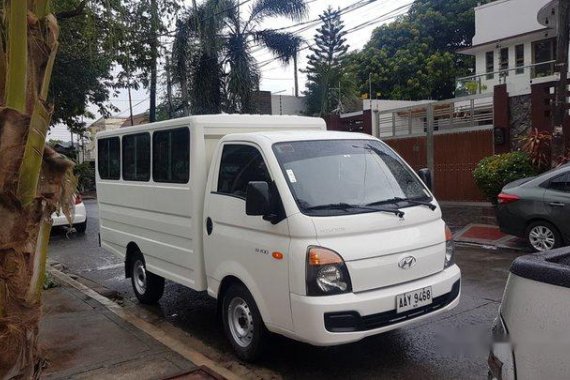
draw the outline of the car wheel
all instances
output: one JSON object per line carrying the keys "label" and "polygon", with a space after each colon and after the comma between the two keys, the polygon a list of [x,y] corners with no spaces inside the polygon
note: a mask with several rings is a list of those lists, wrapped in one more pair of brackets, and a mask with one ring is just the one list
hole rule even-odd
{"label": "car wheel", "polygon": [[532,223],[527,227],[526,236],[529,244],[533,250],[540,252],[551,250],[561,246],[562,242],[561,236],[555,226],[548,222],[544,221],[538,221]]}
{"label": "car wheel", "polygon": [[137,254],[131,261],[131,268],[132,272],[131,279],[133,289],[136,296],[139,301],[144,304],[154,304],[158,302],[162,296],[164,291],[164,278],[149,272],[146,269],[146,265],[142,256],[142,254]]}
{"label": "car wheel", "polygon": [[268,333],[265,327],[259,311],[251,294],[246,287],[240,284],[235,284],[228,289],[223,296],[222,315],[225,334],[232,345],[238,357],[246,361],[252,361],[259,357],[262,352],[266,342]]}
{"label": "car wheel", "polygon": [[86,231],[87,224],[87,220],[84,221],[84,222],[73,225],[74,229],[75,227],[76,232],[80,234],[84,234]]}

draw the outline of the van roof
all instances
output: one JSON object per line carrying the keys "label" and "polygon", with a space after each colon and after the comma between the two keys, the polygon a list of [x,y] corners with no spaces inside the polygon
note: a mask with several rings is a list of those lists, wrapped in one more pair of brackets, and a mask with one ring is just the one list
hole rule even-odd
{"label": "van roof", "polygon": [[231,132],[221,130],[230,128],[232,133],[240,133],[240,127],[247,131],[256,130],[278,130],[284,127],[295,130],[326,130],[326,125],[323,119],[314,117],[282,115],[253,115],[231,114],[219,114],[217,115],[203,115],[191,116],[163,121],[148,124],[144,124],[107,131],[98,132],[97,136],[120,135],[137,131],[142,131],[183,126],[191,124],[202,126],[206,130],[216,130],[216,133],[226,134]]}
{"label": "van roof", "polygon": [[251,140],[262,139],[270,143],[299,141],[316,140],[351,140],[374,139],[371,135],[362,133],[319,130],[303,130],[299,131],[291,130],[284,130],[280,131],[263,131],[259,132],[237,133],[231,134],[231,140],[238,140],[243,137],[246,140]]}

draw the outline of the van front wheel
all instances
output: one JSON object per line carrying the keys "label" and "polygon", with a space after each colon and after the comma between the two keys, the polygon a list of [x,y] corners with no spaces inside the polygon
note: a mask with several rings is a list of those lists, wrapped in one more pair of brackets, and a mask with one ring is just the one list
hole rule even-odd
{"label": "van front wheel", "polygon": [[250,293],[243,285],[235,284],[228,289],[223,296],[222,316],[225,333],[238,357],[247,361],[253,361],[262,353],[268,334],[258,309]]}
{"label": "van front wheel", "polygon": [[156,304],[162,296],[164,291],[164,278],[149,272],[146,270],[146,266],[141,254],[137,254],[131,261],[132,265],[131,280],[133,289],[136,296],[139,301],[144,304]]}

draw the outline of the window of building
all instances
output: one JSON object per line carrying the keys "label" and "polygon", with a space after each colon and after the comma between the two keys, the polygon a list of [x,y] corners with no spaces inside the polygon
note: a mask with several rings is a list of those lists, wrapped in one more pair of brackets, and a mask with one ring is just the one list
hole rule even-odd
{"label": "window of building", "polygon": [[570,192],[570,173],[566,173],[551,180],[550,183],[549,188],[552,190],[566,192]]}
{"label": "window of building", "polygon": [[501,75],[504,76],[508,76],[509,74],[508,67],[509,69],[509,49],[507,48],[501,48],[500,51],[500,58],[499,67],[501,71]]}
{"label": "window of building", "polygon": [[127,135],[122,138],[123,163],[122,170],[124,180],[137,181],[150,181],[150,137],[149,133],[140,133],[142,134]]}
{"label": "window of building", "polygon": [[103,138],[98,140],[97,148],[98,156],[98,168],[100,179],[109,179],[116,180],[120,179],[120,141],[119,137],[112,137],[110,138]]}
{"label": "window of building", "polygon": [[488,51],[485,56],[486,62],[486,70],[487,76],[486,74],[486,79],[492,79],[494,78],[494,74],[492,73],[496,70],[494,70],[494,52],[492,51]]}
{"label": "window of building", "polygon": [[550,62],[556,60],[556,38],[552,38],[544,40],[536,41],[532,43],[533,57],[533,62],[534,66],[533,75],[534,78],[548,76],[554,74],[554,62]]}
{"label": "window of building", "polygon": [[248,183],[252,181],[263,181],[270,182],[271,180],[265,163],[261,154],[257,148],[247,145],[225,145],[223,149],[218,180],[217,192],[236,196],[241,198],[245,198]]}
{"label": "window of building", "polygon": [[189,168],[190,164],[189,159],[190,151],[189,128],[179,128],[170,130],[153,132],[153,179],[155,182],[170,183],[187,183],[189,179]]}
{"label": "window of building", "polygon": [[516,60],[515,64],[517,68],[516,70],[516,74],[523,74],[524,72],[524,45],[520,44],[515,46],[515,60]]}

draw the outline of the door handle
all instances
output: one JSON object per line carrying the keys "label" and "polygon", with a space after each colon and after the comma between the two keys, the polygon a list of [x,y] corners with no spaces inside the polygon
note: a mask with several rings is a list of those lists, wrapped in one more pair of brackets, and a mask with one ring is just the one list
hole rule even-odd
{"label": "door handle", "polygon": [[210,217],[207,217],[206,222],[206,226],[207,234],[210,235],[212,234],[213,228],[213,223]]}
{"label": "door handle", "polygon": [[553,202],[549,203],[550,206],[557,207],[564,207],[565,205],[564,203],[558,202]]}

